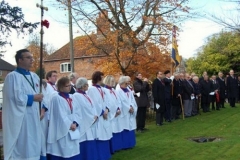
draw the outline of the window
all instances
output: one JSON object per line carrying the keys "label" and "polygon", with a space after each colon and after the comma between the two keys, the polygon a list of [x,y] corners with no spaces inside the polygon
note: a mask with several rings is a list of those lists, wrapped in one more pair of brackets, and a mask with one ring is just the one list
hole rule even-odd
{"label": "window", "polygon": [[2,71],[0,69],[0,76],[2,76]]}
{"label": "window", "polygon": [[60,72],[62,73],[67,72],[71,72],[71,65],[68,61],[67,63],[64,63],[60,64]]}

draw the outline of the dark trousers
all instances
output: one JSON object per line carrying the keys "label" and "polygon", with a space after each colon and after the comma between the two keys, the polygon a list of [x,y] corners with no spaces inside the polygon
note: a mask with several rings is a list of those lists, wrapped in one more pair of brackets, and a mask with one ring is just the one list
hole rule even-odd
{"label": "dark trousers", "polygon": [[231,107],[235,107],[235,104],[236,98],[231,98],[233,97],[229,98],[228,99]]}
{"label": "dark trousers", "polygon": [[180,113],[179,115],[180,111],[180,105],[172,105],[171,119],[175,119],[179,118],[179,117]]}
{"label": "dark trousers", "polygon": [[220,107],[223,108],[224,108],[225,97],[220,97],[220,101],[219,104],[220,102]]}
{"label": "dark trousers", "polygon": [[168,122],[169,121],[171,120],[171,99],[167,99],[169,98],[165,99],[165,107],[166,105],[165,118]]}
{"label": "dark trousers", "polygon": [[202,107],[203,111],[204,112],[205,112],[209,111],[210,105],[210,103],[208,102],[203,102],[201,103],[203,108]]}
{"label": "dark trousers", "polygon": [[215,106],[216,98],[214,94],[213,96],[212,94],[211,99],[212,110],[215,110]]}
{"label": "dark trousers", "polygon": [[147,107],[138,107],[137,114],[137,130],[143,130],[141,129],[145,128],[146,113],[146,111]]}
{"label": "dark trousers", "polygon": [[164,124],[163,123],[164,112],[156,112],[156,124],[160,125]]}

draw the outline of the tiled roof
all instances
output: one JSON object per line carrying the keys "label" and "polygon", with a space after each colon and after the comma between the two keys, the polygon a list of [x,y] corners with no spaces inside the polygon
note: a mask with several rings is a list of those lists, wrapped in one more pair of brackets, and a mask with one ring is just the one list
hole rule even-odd
{"label": "tiled roof", "polygon": [[[88,36],[78,36],[80,37],[76,37],[73,41],[74,54],[74,58],[78,58],[91,56],[88,52],[90,48],[87,48],[87,46],[89,47],[92,42],[89,40]],[[57,60],[70,59],[70,42],[69,42],[52,54],[46,57],[44,61],[52,61]],[[93,40],[96,39],[96,35],[90,35]],[[99,57],[99,53],[97,53],[93,55],[98,55]]]}
{"label": "tiled roof", "polygon": [[5,71],[13,71],[15,68],[13,65],[7,62],[0,58],[0,70]]}

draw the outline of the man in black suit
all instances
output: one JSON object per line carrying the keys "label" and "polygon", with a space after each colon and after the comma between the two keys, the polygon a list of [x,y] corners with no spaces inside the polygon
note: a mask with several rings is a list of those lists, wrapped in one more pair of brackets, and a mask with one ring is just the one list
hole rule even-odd
{"label": "man in black suit", "polygon": [[70,73],[68,77],[69,77],[71,85],[71,89],[69,93],[72,94],[74,94],[76,91],[76,86],[75,88],[76,81],[79,77],[79,75],[77,73],[73,72],[74,73]]}
{"label": "man in black suit", "polygon": [[165,85],[165,107],[166,105],[165,119],[167,122],[171,122],[171,112],[172,108],[171,110],[172,107],[171,107],[172,87],[172,83],[173,75],[172,78],[169,70],[168,70],[164,72],[165,76],[165,79],[164,77],[163,81]]}
{"label": "man in black suit", "polygon": [[234,71],[232,70],[229,71],[230,75],[227,79],[227,93],[229,102],[231,107],[235,107],[235,104],[238,93],[238,83],[237,79],[234,75]]}
{"label": "man in black suit", "polygon": [[206,76],[205,74],[204,78],[205,79],[201,81],[200,84],[201,101],[201,105],[202,105],[203,112],[210,112],[209,107],[210,109],[210,105],[211,99],[210,94],[212,91],[212,84],[209,79],[207,74]]}
{"label": "man in black suit", "polygon": [[171,115],[173,120],[175,119],[179,119],[179,111],[181,110],[180,101],[180,97],[182,92],[181,91],[181,83],[179,79],[180,78],[179,74],[175,73],[174,75],[173,84],[172,102],[172,113]]}
{"label": "man in black suit", "polygon": [[212,110],[215,110],[215,102],[216,104],[216,109],[219,110],[219,105],[220,105],[218,101],[217,103],[218,100],[216,98],[216,94],[220,94],[219,93],[219,88],[220,88],[219,84],[216,80],[216,76],[214,75],[212,75],[212,81],[211,79],[212,86],[212,90],[216,93],[213,95],[211,95]]}
{"label": "man in black suit", "polygon": [[165,109],[165,85],[163,81],[163,73],[159,71],[159,72],[156,73],[157,78],[153,81],[152,88],[152,92],[154,100],[154,109],[156,112],[156,125],[160,125],[159,126],[163,125],[163,120]]}
{"label": "man in black suit", "polygon": [[226,91],[226,86],[225,79],[223,77],[223,73],[221,72],[219,72],[218,75],[217,79],[216,79],[219,85],[219,94],[220,102],[219,103],[221,108],[225,108],[224,105],[225,99],[226,95],[225,97]]}
{"label": "man in black suit", "polygon": [[182,87],[183,90],[182,97],[184,104],[184,111],[185,117],[191,117],[192,115],[193,102],[194,96],[194,88],[190,80],[191,78],[191,77],[187,72],[185,75],[185,79],[182,84],[183,86],[182,85],[183,89]]}

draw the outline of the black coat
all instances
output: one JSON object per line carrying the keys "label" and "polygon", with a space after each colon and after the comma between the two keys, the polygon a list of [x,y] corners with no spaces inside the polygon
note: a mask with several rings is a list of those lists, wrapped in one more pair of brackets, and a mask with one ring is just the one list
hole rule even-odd
{"label": "black coat", "polygon": [[193,82],[192,84],[194,89],[194,93],[195,97],[199,95],[200,93],[201,95],[200,90],[200,84],[199,83],[195,83]]}
{"label": "black coat", "polygon": [[[165,87],[164,83],[160,81],[160,80],[156,78],[153,82],[152,87],[152,92],[154,99],[154,110],[158,112],[164,112],[165,110]],[[157,102],[160,106],[160,107],[157,111],[156,108],[155,104],[156,104]]]}
{"label": "black coat", "polygon": [[194,90],[193,85],[190,85],[191,82],[189,80],[189,82],[186,80],[185,79],[182,83],[182,88],[183,86],[182,90],[183,88],[182,99],[185,100],[191,100],[191,95],[194,94]]}
{"label": "black coat", "polygon": [[201,98],[201,103],[209,103],[211,102],[211,98],[209,94],[210,92],[214,92],[213,91],[212,83],[210,81],[206,81],[204,80],[200,82],[200,86]]}
{"label": "black coat", "polygon": [[218,77],[217,79],[216,79],[219,85],[219,92],[220,98],[224,98],[223,99],[225,98],[226,90],[226,85],[225,80]]}
{"label": "black coat", "polygon": [[172,101],[172,105],[177,106],[181,105],[180,104],[180,98],[178,97],[179,93],[181,95],[182,94],[181,85],[181,81],[179,80],[173,79],[173,86]]}
{"label": "black coat", "polygon": [[172,87],[171,82],[173,81],[171,79],[165,78],[164,77],[163,81],[165,85],[165,98],[167,99],[171,99]]}
{"label": "black coat", "polygon": [[237,98],[238,96],[238,81],[236,77],[232,77],[230,76],[228,77],[227,78],[227,92],[228,98]]}
{"label": "black coat", "polygon": [[137,97],[136,95],[135,99],[138,106],[139,107],[147,107],[151,104],[149,104],[148,94],[147,94],[150,89],[149,85],[148,83],[141,80],[137,78],[136,78],[133,84],[134,91],[135,93],[139,93],[140,91],[140,97]]}

